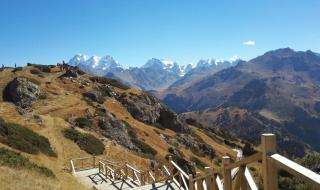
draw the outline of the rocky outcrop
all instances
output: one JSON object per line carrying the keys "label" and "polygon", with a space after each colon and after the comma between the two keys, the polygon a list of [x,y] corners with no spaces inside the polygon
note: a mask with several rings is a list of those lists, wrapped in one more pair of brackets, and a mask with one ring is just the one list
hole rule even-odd
{"label": "rocky outcrop", "polygon": [[86,92],[82,94],[84,97],[90,99],[92,101],[100,103],[103,103],[105,99],[104,100],[104,96],[100,93],[102,92],[97,91],[94,91],[90,92]]}
{"label": "rocky outcrop", "polygon": [[65,73],[58,78],[78,78],[79,76],[77,70],[71,69],[67,69]]}
{"label": "rocky outcrop", "polygon": [[30,107],[33,101],[37,100],[41,92],[39,86],[33,82],[26,78],[25,78],[20,77],[16,78],[7,85],[3,93],[4,93],[4,100],[12,102],[18,106],[22,107],[20,108],[25,108]]}
{"label": "rocky outcrop", "polygon": [[124,105],[134,118],[145,123],[153,125],[161,125],[162,127],[170,129],[176,132],[188,132],[189,128],[179,120],[176,114],[165,106],[161,104],[158,99],[150,95],[143,93],[139,95],[131,93],[123,93],[116,98]]}
{"label": "rocky outcrop", "polygon": [[104,135],[109,138],[115,141],[116,143],[128,148],[128,149],[137,151],[139,149],[132,143],[131,138],[128,133],[128,130],[125,122],[122,121],[115,118],[113,114],[107,111],[104,117],[100,117],[99,120],[99,127],[104,131],[105,131]]}

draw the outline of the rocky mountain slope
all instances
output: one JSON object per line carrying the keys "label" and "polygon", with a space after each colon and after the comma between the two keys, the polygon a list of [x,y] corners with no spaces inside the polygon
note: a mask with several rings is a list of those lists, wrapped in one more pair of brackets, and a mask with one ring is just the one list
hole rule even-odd
{"label": "rocky mountain slope", "polygon": [[[178,160],[183,160],[184,166],[190,169],[190,161],[196,162],[197,168],[201,171],[205,165],[212,165],[213,161],[217,167],[221,164],[221,156],[227,154],[235,157],[237,153],[231,149],[235,147],[241,148],[245,145],[238,139],[230,139],[222,134],[216,134],[211,131],[204,131],[188,125],[156,98],[138,90],[130,88],[112,79],[92,76],[83,72],[77,68],[64,65],[60,66],[30,65],[22,68],[8,68],[0,69],[0,131],[0,170],[5,172],[1,172],[0,179],[7,179],[15,172],[17,177],[9,181],[1,180],[0,185],[17,189],[37,189],[37,185],[43,189],[87,189],[91,188],[78,183],[72,176],[69,169],[69,161],[73,158],[95,155],[122,163],[127,162],[138,168],[145,169],[150,167],[151,162],[164,163],[169,154]],[[36,177],[24,185],[18,181],[27,175]]]}
{"label": "rocky mountain slope", "polygon": [[204,110],[210,108],[221,108],[236,107],[256,113],[268,119],[279,123],[287,131],[294,136],[299,136],[300,139],[318,150],[320,149],[320,143],[316,140],[320,134],[319,126],[320,116],[319,112],[320,88],[320,82],[318,74],[320,70],[320,57],[316,54],[310,51],[302,52],[297,52],[288,48],[268,52],[263,55],[251,60],[247,62],[243,62],[234,67],[227,68],[215,74],[198,81],[193,85],[175,94],[169,94],[162,99],[164,103],[176,111],[181,112],[200,110]]}

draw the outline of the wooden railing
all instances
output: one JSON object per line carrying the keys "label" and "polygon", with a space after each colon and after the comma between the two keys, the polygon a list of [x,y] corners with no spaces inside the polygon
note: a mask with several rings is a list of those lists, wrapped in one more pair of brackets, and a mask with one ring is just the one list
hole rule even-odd
{"label": "wooden railing", "polygon": [[261,137],[261,151],[258,152],[250,156],[232,163],[230,156],[224,156],[222,159],[222,167],[214,170],[206,166],[204,174],[198,174],[194,176],[185,172],[169,157],[169,164],[150,170],[143,171],[135,168],[126,163],[122,165],[99,158],[95,157],[81,158],[71,160],[71,168],[73,173],[83,170],[98,167],[101,174],[113,181],[121,179],[125,180],[128,179],[138,186],[142,186],[146,184],[161,182],[175,183],[180,189],[187,190],[247,190],[248,188],[252,190],[258,190],[257,186],[248,168],[248,164],[256,162],[262,162],[261,166],[264,190],[278,190],[278,173],[279,169],[284,170],[308,184],[312,190],[320,190],[320,175],[276,153],[276,138],[274,134],[263,134]]}
{"label": "wooden railing", "polygon": [[78,171],[90,169],[95,168],[98,166],[99,161],[103,160],[103,158],[101,157],[90,156],[92,157],[77,158],[70,160],[70,169],[72,173],[74,173]]}
{"label": "wooden railing", "polygon": [[276,153],[276,138],[274,134],[263,134],[261,138],[261,151],[248,157],[232,163],[230,157],[226,156],[222,157],[222,167],[218,170],[213,170],[209,167],[205,167],[205,174],[194,177],[189,174],[189,185],[188,190],[247,190],[248,188],[252,190],[258,190],[253,178],[247,166],[248,164],[259,161],[262,161],[262,168],[263,186],[265,190],[278,190],[278,173],[279,169],[284,170],[308,184],[312,190],[320,190],[320,175],[280,155]]}

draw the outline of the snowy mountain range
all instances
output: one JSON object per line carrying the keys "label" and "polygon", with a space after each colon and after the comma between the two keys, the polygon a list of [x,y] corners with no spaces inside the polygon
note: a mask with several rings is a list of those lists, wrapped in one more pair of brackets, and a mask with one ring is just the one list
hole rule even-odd
{"label": "snowy mountain range", "polygon": [[107,55],[103,57],[93,56],[90,57],[86,55],[82,54],[78,54],[71,58],[68,63],[73,66],[77,66],[81,69],[89,73],[100,76],[105,76],[117,79],[131,86],[145,90],[158,90],[165,89],[181,79],[186,78],[186,75],[190,75],[192,73],[197,73],[197,78],[205,77],[207,74],[211,74],[225,68],[235,65],[240,59],[236,57],[231,58],[229,61],[218,60],[212,59],[200,60],[195,66],[191,64],[185,65],[180,65],[176,62],[168,60],[164,60],[155,58],[148,60],[143,66],[139,67],[134,67],[126,68],[113,59],[115,58]]}

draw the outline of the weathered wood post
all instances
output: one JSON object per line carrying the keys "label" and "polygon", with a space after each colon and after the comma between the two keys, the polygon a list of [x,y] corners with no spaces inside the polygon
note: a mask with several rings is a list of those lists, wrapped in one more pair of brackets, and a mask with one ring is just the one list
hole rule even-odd
{"label": "weathered wood post", "polygon": [[[194,190],[193,176],[192,174],[189,174],[189,190]],[[182,184],[179,185],[182,186]]]}
{"label": "weathered wood post", "polygon": [[209,167],[205,167],[205,172],[206,176],[205,180],[206,188],[208,190],[212,190],[213,188],[212,179],[211,181],[212,177],[210,174],[211,172],[211,168]]}
{"label": "weathered wood post", "polygon": [[172,158],[171,154],[169,157],[169,166],[168,164],[169,169],[168,167],[170,173],[171,179],[172,181],[173,179],[173,174],[174,176],[173,171]]}
{"label": "weathered wood post", "polygon": [[128,171],[127,162],[125,162],[124,169],[124,174],[125,172],[124,179],[127,179],[128,175]]}
{"label": "weathered wood post", "polygon": [[241,176],[242,174],[241,183],[241,190],[247,190],[247,182],[245,177],[245,173],[244,175],[246,169],[246,165],[243,165],[240,167],[241,173],[242,171]]}
{"label": "weathered wood post", "polygon": [[224,190],[232,190],[232,182],[231,169],[227,169],[226,166],[230,164],[230,157],[228,156],[224,156],[222,157],[223,171],[223,175],[224,179],[223,177],[224,183]]}
{"label": "weathered wood post", "polygon": [[276,136],[273,134],[262,134],[261,138],[262,154],[262,170],[263,176],[264,190],[277,190],[278,188],[278,170],[274,164],[272,164],[272,162],[268,160],[268,157],[272,154],[276,153]]}
{"label": "weathered wood post", "polygon": [[145,179],[144,177],[145,175],[144,176],[145,172],[141,172],[140,174],[140,178],[141,186],[144,186],[145,184]]}
{"label": "weathered wood post", "polygon": [[95,168],[95,156],[93,156],[93,168]]}

